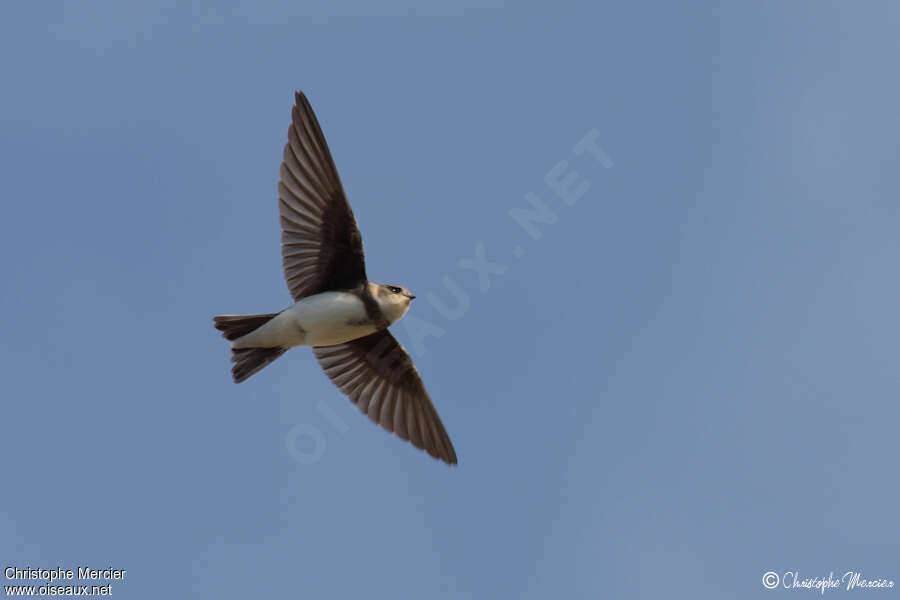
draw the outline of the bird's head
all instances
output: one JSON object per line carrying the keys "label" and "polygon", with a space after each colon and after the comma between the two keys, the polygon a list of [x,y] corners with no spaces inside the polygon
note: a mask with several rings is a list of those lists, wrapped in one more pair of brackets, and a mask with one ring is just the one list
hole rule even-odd
{"label": "bird's head", "polygon": [[375,284],[373,294],[384,316],[388,319],[390,323],[394,323],[403,317],[409,309],[411,301],[415,296],[406,288],[401,286],[390,284]]}

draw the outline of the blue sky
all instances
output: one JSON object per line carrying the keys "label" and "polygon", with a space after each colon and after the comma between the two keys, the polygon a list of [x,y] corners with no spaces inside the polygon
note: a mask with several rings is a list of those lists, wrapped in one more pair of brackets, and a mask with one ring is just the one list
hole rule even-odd
{"label": "blue sky", "polygon": [[[1,27],[0,168],[4,184],[0,452],[5,457],[0,505],[0,554],[5,566],[128,569],[112,593],[124,597],[600,598],[755,598],[804,592],[763,589],[762,573],[795,571],[809,578],[858,569],[864,577],[900,580],[897,351],[900,89],[895,76],[900,10],[894,3],[643,3],[504,6],[498,2],[446,5],[247,2],[187,5],[175,3],[22,3],[6,10]],[[316,109],[362,231],[371,279],[405,285],[419,296],[407,318],[392,328],[413,356],[459,454],[459,468],[448,468],[370,424],[328,381],[307,349],[294,349],[243,385],[230,382],[227,345],[211,326],[214,314],[278,311],[291,301],[281,275],[275,186],[295,88],[305,90]],[[530,231],[510,216],[536,198],[554,215]],[[562,174],[589,188],[568,204],[546,183]],[[494,268],[487,280],[467,266],[480,249]],[[574,150],[585,135],[596,141],[608,162]]]}

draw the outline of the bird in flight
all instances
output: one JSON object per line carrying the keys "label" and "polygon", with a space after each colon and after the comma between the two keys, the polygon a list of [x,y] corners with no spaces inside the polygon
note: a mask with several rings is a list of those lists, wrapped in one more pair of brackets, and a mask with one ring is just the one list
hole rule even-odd
{"label": "bird in flight", "polygon": [[305,94],[297,91],[280,170],[278,190],[283,269],[294,304],[278,313],[247,315],[222,315],[214,317],[214,324],[231,343],[234,381],[240,384],[294,346],[311,346],[315,357],[334,385],[374,422],[436,458],[452,465],[458,463],[455,451],[438,414],[409,355],[387,329],[406,314],[414,297],[404,286],[371,283],[367,277],[361,236],[321,129]]}

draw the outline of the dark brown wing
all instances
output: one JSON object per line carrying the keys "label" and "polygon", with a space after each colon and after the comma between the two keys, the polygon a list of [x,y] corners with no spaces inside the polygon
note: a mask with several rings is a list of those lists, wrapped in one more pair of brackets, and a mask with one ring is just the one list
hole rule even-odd
{"label": "dark brown wing", "polygon": [[353,288],[367,280],[361,237],[321,129],[308,101],[302,92],[296,92],[296,105],[292,108],[292,123],[288,131],[288,142],[284,149],[278,188],[280,220],[282,229],[282,251],[284,272],[291,295],[295,300],[324,291]]}
{"label": "dark brown wing", "polygon": [[435,457],[452,465],[458,462],[453,446],[429,397],[418,373],[409,356],[387,329],[340,345],[312,348],[319,363],[335,385],[344,393],[373,421]]}

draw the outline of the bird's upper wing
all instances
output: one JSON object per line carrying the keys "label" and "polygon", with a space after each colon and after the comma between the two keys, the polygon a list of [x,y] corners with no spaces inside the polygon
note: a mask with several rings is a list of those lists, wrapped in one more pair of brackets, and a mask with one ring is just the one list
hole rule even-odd
{"label": "bird's upper wing", "polygon": [[288,141],[284,149],[278,188],[280,220],[282,229],[282,251],[284,272],[291,295],[295,300],[324,291],[352,288],[367,280],[361,236],[343,189],[335,166],[319,124],[307,99],[302,92],[297,92],[295,105],[292,110],[292,123],[288,131]]}
{"label": "bird's upper wing", "polygon": [[457,464],[457,459],[453,446],[429,397],[418,373],[409,356],[387,329],[339,345],[313,348],[316,358],[333,383],[355,403],[371,420],[433,456],[450,464]]}

